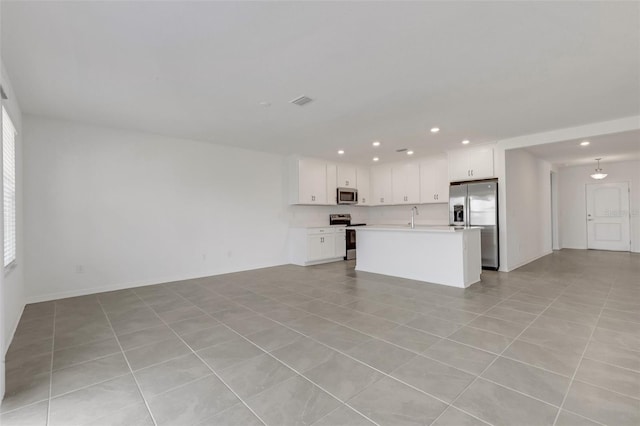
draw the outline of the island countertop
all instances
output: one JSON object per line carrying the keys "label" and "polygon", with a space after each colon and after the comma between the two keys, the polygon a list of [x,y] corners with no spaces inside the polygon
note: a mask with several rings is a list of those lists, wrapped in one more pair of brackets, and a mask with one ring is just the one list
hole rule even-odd
{"label": "island countertop", "polygon": [[413,229],[408,225],[394,225],[390,224],[388,225],[372,225],[348,227],[346,228],[351,229],[369,231],[395,231],[418,232],[448,233],[457,232],[465,232],[482,229],[478,227],[449,226],[445,225],[416,225]]}

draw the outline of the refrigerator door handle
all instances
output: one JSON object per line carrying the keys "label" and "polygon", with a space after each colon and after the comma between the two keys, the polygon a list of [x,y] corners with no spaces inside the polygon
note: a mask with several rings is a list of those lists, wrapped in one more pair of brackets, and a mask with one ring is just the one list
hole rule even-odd
{"label": "refrigerator door handle", "polygon": [[465,218],[464,223],[467,227],[471,225],[470,220],[470,212],[471,196],[470,196],[467,191],[467,194],[465,206]]}

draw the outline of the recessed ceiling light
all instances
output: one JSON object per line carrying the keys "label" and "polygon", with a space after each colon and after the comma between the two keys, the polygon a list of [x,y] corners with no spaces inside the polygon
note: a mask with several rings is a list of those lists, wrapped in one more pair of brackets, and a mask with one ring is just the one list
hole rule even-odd
{"label": "recessed ceiling light", "polygon": [[468,140],[464,140],[463,139],[462,144],[466,144],[465,145],[470,143],[470,141]]}
{"label": "recessed ceiling light", "polygon": [[430,129],[431,133],[437,133],[441,130],[437,127],[434,127]]}
{"label": "recessed ceiling light", "polygon": [[587,146],[591,143],[590,142],[585,140],[586,141],[583,141],[579,144],[582,146]]}
{"label": "recessed ceiling light", "polygon": [[414,151],[410,150],[409,149],[406,153],[408,154],[406,155],[413,155],[414,153]]}
{"label": "recessed ceiling light", "polygon": [[379,158],[378,157],[374,157],[373,160],[375,162],[379,161]]}
{"label": "recessed ceiling light", "polygon": [[343,150],[338,150],[338,154],[341,155],[342,155],[346,152]]}
{"label": "recessed ceiling light", "polygon": [[382,144],[378,141],[375,141],[371,144],[375,147],[377,147],[381,145]]}

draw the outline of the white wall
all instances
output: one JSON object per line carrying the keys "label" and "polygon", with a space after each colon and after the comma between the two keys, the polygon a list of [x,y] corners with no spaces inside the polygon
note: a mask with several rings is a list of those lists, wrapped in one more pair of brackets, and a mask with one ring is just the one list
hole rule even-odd
{"label": "white wall", "polygon": [[212,144],[92,126],[24,115],[25,168],[25,222],[29,224],[25,232],[26,264],[25,277],[28,301],[45,300],[112,289],[270,266],[287,263],[286,245],[289,213],[285,195],[284,157]]}
{"label": "white wall", "polygon": [[[1,83],[7,95],[8,99],[1,102],[6,109],[17,131],[16,144],[16,192],[17,202],[16,207],[17,245],[16,262],[14,267],[9,270],[2,269],[0,276],[0,307],[2,311],[0,315],[0,359],[2,363],[0,367],[0,400],[4,392],[4,356],[13,337],[16,328],[25,305],[23,270],[24,272],[23,202],[22,157],[23,159],[22,114],[8,76],[4,67],[0,61],[1,77]],[[0,226],[0,237],[4,229]],[[4,246],[0,244],[0,252]],[[0,215],[4,214],[0,210]],[[0,262],[0,266],[4,263]]]}
{"label": "white wall", "polygon": [[559,190],[558,185],[558,170],[552,165],[551,176],[551,210],[552,232],[552,250],[560,250],[559,229],[559,216],[558,209],[559,211],[558,202],[559,204],[558,194]]}
{"label": "white wall", "polygon": [[550,179],[551,167],[549,163],[537,158],[523,149],[505,150],[506,209],[506,236],[507,240],[505,269],[512,270],[551,252],[552,237],[551,220],[551,183]]}
{"label": "white wall", "polygon": [[[566,167],[559,169],[559,220],[560,244],[562,248],[587,249],[586,215],[586,193],[585,184],[597,182],[589,177],[595,169],[595,165]],[[614,163],[603,163],[602,167],[608,175],[604,182],[629,182],[631,191],[630,203],[631,211],[631,251],[640,252],[640,160]]]}
{"label": "white wall", "polygon": [[575,127],[559,129],[541,133],[525,135],[497,141],[494,148],[494,161],[495,175],[499,180],[502,190],[499,189],[499,212],[500,230],[499,234],[501,271],[508,271],[507,265],[514,263],[509,261],[508,232],[506,191],[510,184],[506,179],[505,160],[505,152],[524,147],[547,144],[569,140],[579,140],[598,135],[612,134],[640,129],[640,116],[633,116],[602,122],[592,123]]}

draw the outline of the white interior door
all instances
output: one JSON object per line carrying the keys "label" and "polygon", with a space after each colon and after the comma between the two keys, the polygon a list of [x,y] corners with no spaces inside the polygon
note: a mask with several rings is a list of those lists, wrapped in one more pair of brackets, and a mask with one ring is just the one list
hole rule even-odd
{"label": "white interior door", "polygon": [[592,249],[626,251],[630,250],[629,191],[629,183],[603,183],[599,184],[586,184],[587,215],[587,248]]}

